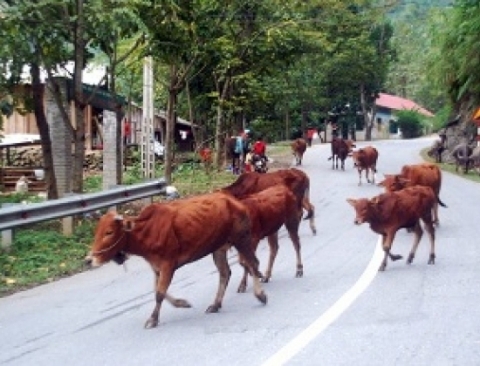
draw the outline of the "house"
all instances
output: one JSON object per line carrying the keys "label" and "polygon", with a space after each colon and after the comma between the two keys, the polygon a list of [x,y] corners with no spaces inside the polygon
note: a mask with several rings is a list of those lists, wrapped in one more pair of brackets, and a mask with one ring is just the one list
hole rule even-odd
{"label": "house", "polygon": [[426,117],[432,117],[435,115],[416,103],[408,99],[393,95],[383,93],[379,93],[379,96],[376,101],[377,111],[375,118],[375,127],[374,132],[377,134],[375,138],[387,138],[398,135],[398,130],[392,121],[396,121],[395,112],[402,110],[411,110],[416,111]]}
{"label": "house", "polygon": [[[142,107],[132,103],[128,105],[124,98],[120,96],[113,98],[110,93],[101,87],[97,88],[95,85],[83,84],[83,89],[84,97],[88,102],[85,108],[84,115],[86,126],[86,150],[94,150],[102,147],[102,115],[104,110],[114,111],[119,104],[124,115],[122,123],[129,119],[132,133],[128,143],[137,144],[141,143],[141,125],[143,117]],[[12,115],[4,120],[3,127],[0,133],[6,136],[15,134],[38,135],[39,132],[36,123],[35,117],[33,113],[22,114],[18,111],[14,111]],[[191,151],[193,148],[193,133],[192,129],[197,128],[194,124],[181,118],[177,118],[175,129],[175,142],[178,151]],[[166,112],[158,110],[154,114],[153,126],[155,139],[163,144],[166,126]],[[71,80],[67,80],[67,86],[68,90],[67,94],[70,109],[70,113],[74,114],[74,104],[72,94],[72,84]],[[46,113],[48,118],[50,106],[49,102],[44,93],[44,100]],[[26,89],[27,94],[31,86],[27,84],[20,86]]]}

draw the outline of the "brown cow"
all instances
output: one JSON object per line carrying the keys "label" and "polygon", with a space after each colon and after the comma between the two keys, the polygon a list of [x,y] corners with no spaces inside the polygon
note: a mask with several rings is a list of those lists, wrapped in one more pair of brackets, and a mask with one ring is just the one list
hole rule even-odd
{"label": "brown cow", "polygon": [[438,225],[439,224],[438,211],[438,207],[439,203],[443,207],[448,207],[439,199],[440,188],[441,190],[442,175],[441,171],[436,164],[428,163],[424,163],[420,164],[403,166],[400,174],[392,175],[385,175],[385,179],[377,185],[384,187],[386,192],[397,191],[409,187],[417,185],[428,186],[434,191],[436,198],[433,209],[433,222]]}
{"label": "brown cow", "polygon": [[303,156],[307,148],[307,142],[302,138],[298,138],[292,142],[291,146],[292,152],[295,157],[296,163],[297,166],[302,164],[302,162]]}
{"label": "brown cow", "polygon": [[253,172],[240,175],[235,182],[228,186],[223,188],[222,191],[226,192],[240,199],[248,195],[259,192],[267,188],[280,184],[284,184],[294,193],[298,200],[302,202],[302,207],[308,212],[304,219],[309,219],[309,223],[312,233],[316,235],[316,228],[314,218],[314,208],[309,199],[310,179],[306,173],[296,168],[290,169],[283,169],[272,172],[262,173]]}
{"label": "brown cow", "polygon": [[[378,156],[378,152],[376,148],[371,146],[368,146],[352,152],[352,157],[354,162],[354,166],[357,168],[359,176],[359,185],[363,184],[362,183],[362,171],[365,170],[366,179],[368,183],[375,183],[376,167]],[[370,170],[372,170],[372,180],[369,179]]]}
{"label": "brown cow", "polygon": [[251,225],[247,208],[237,200],[225,193],[218,192],[161,204],[148,205],[136,218],[124,218],[111,211],[103,216],[98,224],[91,250],[86,260],[91,266],[99,266],[111,260],[121,264],[126,260],[128,254],[141,256],[150,264],[155,274],[155,291],[156,305],[144,327],[150,328],[158,325],[160,309],[164,298],[176,307],[191,307],[187,300],[174,298],[167,291],[176,270],[184,265],[211,254],[218,269],[220,280],[214,303],[207,308],[207,312],[219,312],[231,273],[227,258],[228,242],[238,250],[254,279],[254,294],[263,303],[267,303],[267,298],[260,285],[261,274],[258,270],[258,261],[252,248]]}
{"label": "brown cow", "polygon": [[385,271],[388,256],[393,261],[400,260],[402,256],[389,253],[397,231],[402,228],[412,228],[415,235],[413,246],[408,256],[407,263],[411,264],[423,233],[420,220],[424,221],[424,226],[428,233],[430,239],[431,249],[428,264],[434,264],[435,260],[435,234],[432,217],[432,209],[436,199],[435,194],[431,188],[423,186],[414,186],[395,192],[384,193],[370,199],[365,198],[359,199],[346,199],[354,208],[356,212],[355,224],[359,225],[365,223],[369,223],[372,230],[382,236],[382,244],[385,255],[380,267],[378,271]]}
{"label": "brown cow", "polygon": [[356,146],[352,140],[345,139],[334,137],[331,142],[331,151],[332,155],[327,159],[332,161],[332,169],[338,169],[338,162],[340,159],[341,165],[341,169],[345,171],[345,161],[347,157],[351,154],[352,148]]}
{"label": "brown cow", "polygon": [[[279,248],[278,241],[278,231],[284,224],[293,243],[296,255],[296,277],[303,277],[303,266],[301,256],[301,247],[298,232],[302,214],[302,209],[301,200],[298,200],[289,188],[282,184],[278,184],[262,191],[245,197],[241,201],[248,209],[252,226],[252,240],[253,250],[256,251],[260,240],[267,237],[270,251],[269,259],[267,269],[261,281],[267,282],[271,279],[273,265]],[[245,269],[244,274],[237,292],[245,292],[247,284],[247,272]]]}

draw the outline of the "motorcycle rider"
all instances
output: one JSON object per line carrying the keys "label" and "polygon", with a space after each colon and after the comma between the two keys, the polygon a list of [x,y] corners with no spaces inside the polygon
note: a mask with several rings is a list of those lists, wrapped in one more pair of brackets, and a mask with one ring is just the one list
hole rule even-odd
{"label": "motorcycle rider", "polygon": [[[254,164],[255,170],[261,172],[265,172],[268,170],[267,167],[267,163],[268,159],[266,155],[266,144],[263,139],[263,135],[259,135],[257,139],[253,145],[252,151],[253,155],[252,159]],[[257,165],[256,162],[260,162],[260,166]]]}

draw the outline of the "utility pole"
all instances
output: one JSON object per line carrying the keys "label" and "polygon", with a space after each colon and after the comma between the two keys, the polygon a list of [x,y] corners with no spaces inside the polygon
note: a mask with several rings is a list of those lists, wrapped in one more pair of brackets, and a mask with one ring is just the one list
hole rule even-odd
{"label": "utility pole", "polygon": [[148,179],[154,178],[155,172],[154,136],[154,129],[153,125],[154,121],[153,104],[153,61],[150,55],[144,58],[143,99],[143,109],[141,135],[141,161],[144,177]]}

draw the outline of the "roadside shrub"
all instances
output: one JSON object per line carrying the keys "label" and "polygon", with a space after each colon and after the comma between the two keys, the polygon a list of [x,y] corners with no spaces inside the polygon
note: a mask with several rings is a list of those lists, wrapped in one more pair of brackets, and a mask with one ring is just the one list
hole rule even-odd
{"label": "roadside shrub", "polygon": [[401,130],[403,138],[413,138],[421,136],[423,132],[424,127],[422,121],[422,116],[418,112],[411,110],[404,110],[396,112],[398,126]]}

